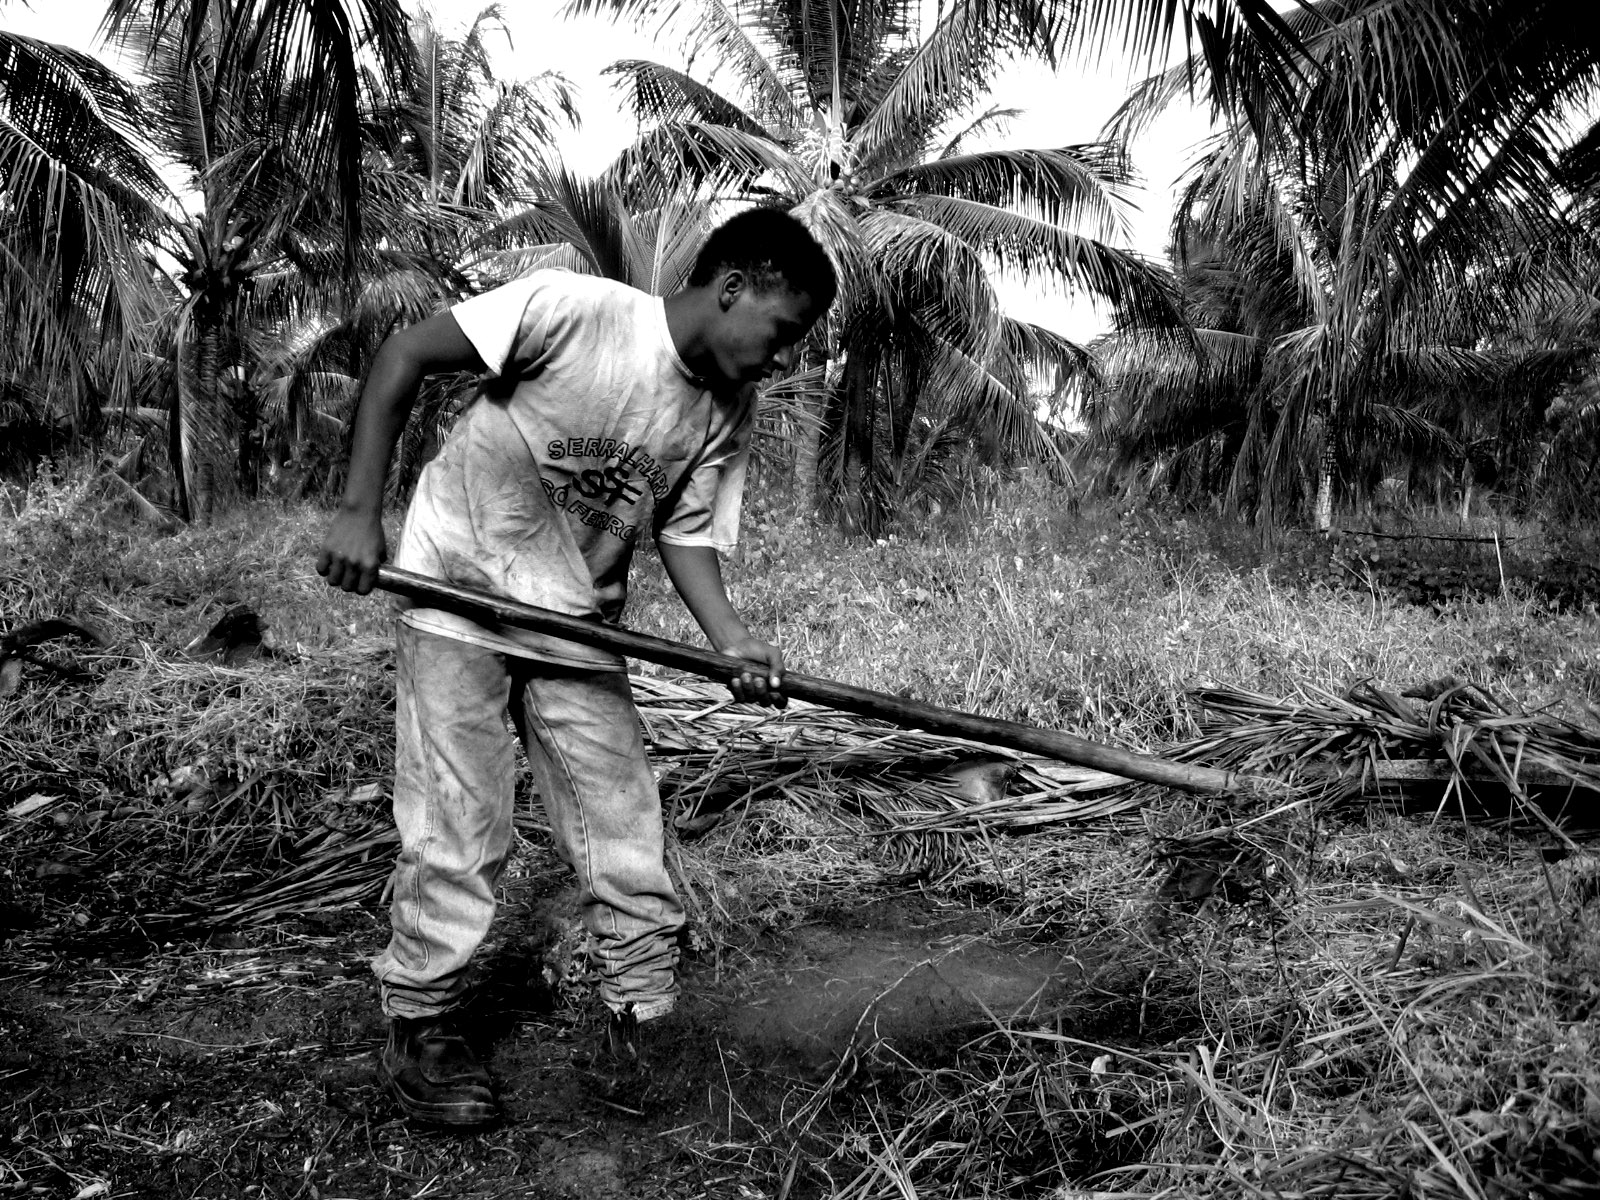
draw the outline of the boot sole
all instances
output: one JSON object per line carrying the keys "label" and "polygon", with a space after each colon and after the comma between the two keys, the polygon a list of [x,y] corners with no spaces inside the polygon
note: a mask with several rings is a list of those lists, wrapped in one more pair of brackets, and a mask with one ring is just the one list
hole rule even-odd
{"label": "boot sole", "polygon": [[502,1116],[499,1105],[491,1102],[430,1103],[410,1095],[404,1091],[393,1077],[386,1077],[388,1090],[407,1116],[426,1123],[460,1128],[490,1125]]}

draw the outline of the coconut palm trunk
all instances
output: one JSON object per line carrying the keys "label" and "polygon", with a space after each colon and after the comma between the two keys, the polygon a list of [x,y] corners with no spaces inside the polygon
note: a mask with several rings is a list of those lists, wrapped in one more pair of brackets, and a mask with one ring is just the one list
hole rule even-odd
{"label": "coconut palm trunk", "polygon": [[916,418],[922,383],[919,361],[911,331],[903,330],[900,345],[904,348],[888,386],[890,403],[889,416],[891,442],[890,455],[892,473],[897,482],[902,479],[913,425]]}
{"label": "coconut palm trunk", "polygon": [[824,370],[824,385],[820,392],[806,392],[796,398],[804,418],[799,422],[794,454],[794,471],[792,479],[793,499],[803,513],[811,514],[817,509],[819,501],[821,450],[829,406],[826,397],[832,395],[840,385],[841,364],[837,354],[807,364],[813,367],[820,365]]}
{"label": "coconut palm trunk", "polygon": [[177,359],[175,471],[181,480],[180,511],[185,520],[206,521],[237,495],[238,430],[232,403],[226,391],[227,360],[225,318],[214,311],[214,304],[203,297],[192,306],[176,351]]}
{"label": "coconut palm trunk", "polygon": [[879,362],[876,356],[862,349],[851,352],[844,369],[843,388],[844,395],[841,504],[844,529],[851,533],[875,533],[877,507],[872,501],[873,464],[875,451],[876,388]]}
{"label": "coconut palm trunk", "polygon": [[1314,503],[1315,523],[1317,531],[1326,535],[1332,531],[1333,496],[1337,458],[1335,440],[1330,431],[1324,435],[1317,489]]}

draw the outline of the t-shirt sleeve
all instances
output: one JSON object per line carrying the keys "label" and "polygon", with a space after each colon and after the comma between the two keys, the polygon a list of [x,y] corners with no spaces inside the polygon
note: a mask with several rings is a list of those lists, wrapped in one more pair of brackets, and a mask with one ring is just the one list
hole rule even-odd
{"label": "t-shirt sleeve", "polygon": [[709,438],[705,449],[689,472],[670,510],[657,526],[656,541],[676,545],[710,546],[721,552],[731,552],[737,544],[743,492],[748,464],[753,423],[753,405],[747,398],[741,405],[740,412]]}
{"label": "t-shirt sleeve", "polygon": [[570,306],[569,288],[563,286],[568,273],[554,270],[540,270],[457,304],[449,310],[486,365],[491,377],[519,374],[543,356],[557,321]]}

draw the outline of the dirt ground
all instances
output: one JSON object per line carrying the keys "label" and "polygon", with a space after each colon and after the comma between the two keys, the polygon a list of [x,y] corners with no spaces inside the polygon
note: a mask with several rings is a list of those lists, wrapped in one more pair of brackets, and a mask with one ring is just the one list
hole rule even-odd
{"label": "dirt ground", "polygon": [[610,1096],[585,1065],[600,1031],[600,1012],[548,981],[563,917],[559,897],[511,897],[484,952],[474,1007],[476,1036],[500,1087],[507,1120],[487,1132],[461,1135],[409,1124],[380,1085],[375,1065],[384,1030],[367,962],[387,936],[382,914],[352,908],[286,926],[221,935],[204,944],[82,955],[34,955],[0,979],[0,1193],[58,1197],[225,1197],[364,1200],[377,1197],[707,1197],[808,1196],[826,1190],[810,1158],[804,1099],[859,1061],[855,1047],[931,1062],[990,1014],[1011,1014],[1059,993],[1075,973],[1059,952],[997,942],[981,910],[934,902],[913,891],[816,909],[781,932],[768,931],[735,948],[687,955],[684,1000],[665,1045],[655,1039],[649,1088],[642,1095]]}

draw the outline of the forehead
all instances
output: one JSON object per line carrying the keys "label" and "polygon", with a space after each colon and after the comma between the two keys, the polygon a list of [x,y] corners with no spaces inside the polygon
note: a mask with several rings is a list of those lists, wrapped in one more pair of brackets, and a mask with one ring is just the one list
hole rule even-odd
{"label": "forehead", "polygon": [[809,328],[821,314],[810,293],[785,284],[777,287],[755,291],[752,295],[761,311],[777,322],[784,322]]}

